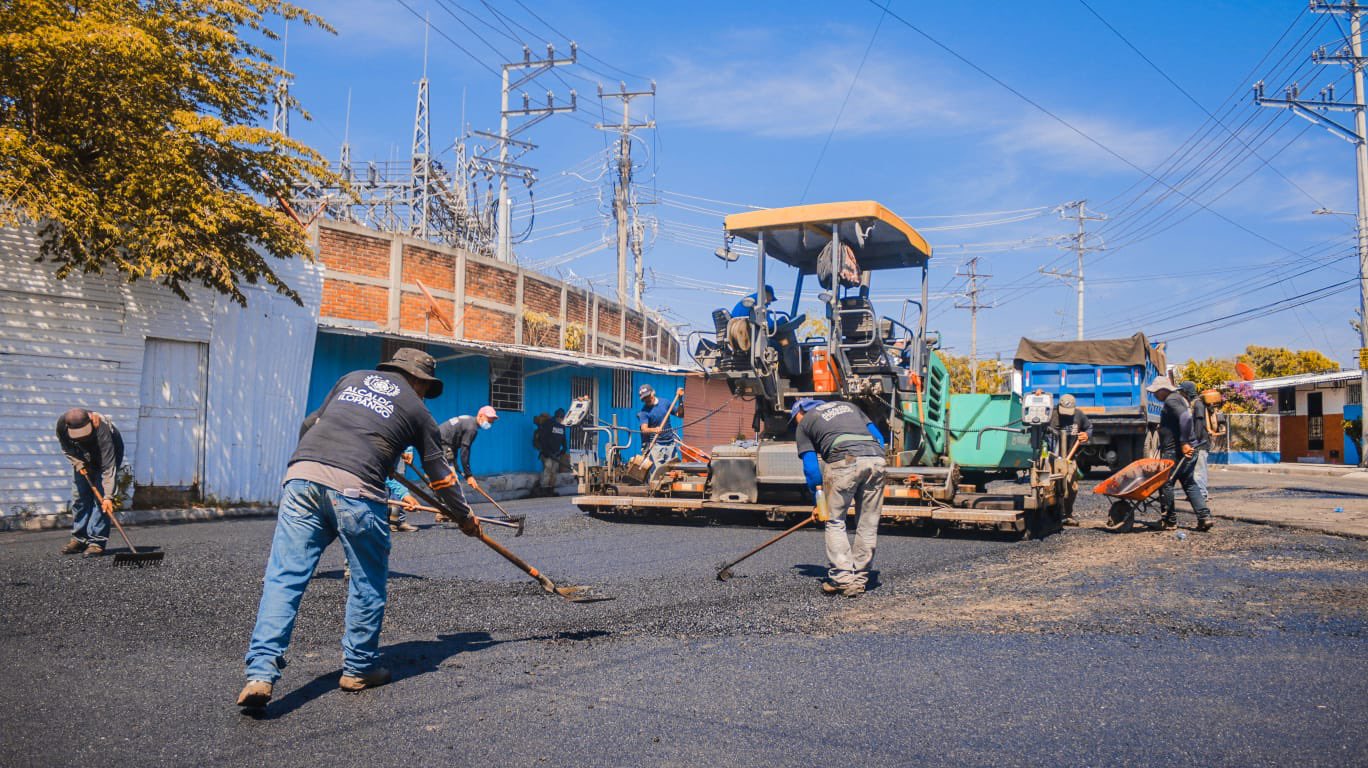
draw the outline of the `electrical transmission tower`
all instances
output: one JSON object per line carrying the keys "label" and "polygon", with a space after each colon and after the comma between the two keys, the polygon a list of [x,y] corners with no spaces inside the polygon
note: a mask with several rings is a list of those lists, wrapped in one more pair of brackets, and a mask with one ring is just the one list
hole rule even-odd
{"label": "electrical transmission tower", "polygon": [[1077,224],[1077,233],[1067,236],[1068,244],[1062,247],[1074,250],[1076,254],[1076,269],[1071,273],[1040,268],[1041,274],[1068,282],[1076,282],[1077,304],[1077,340],[1084,340],[1084,309],[1085,297],[1084,260],[1087,253],[1104,249],[1104,246],[1087,246],[1086,221],[1103,221],[1107,219],[1107,215],[1087,212],[1086,208],[1087,200],[1067,202],[1058,209],[1062,220],[1075,220]]}
{"label": "electrical transmission tower", "polygon": [[288,137],[289,133],[289,89],[290,79],[286,70],[288,51],[288,21],[284,26],[282,60],[281,65],[282,73],[276,83],[273,96],[272,131]]}
{"label": "electrical transmission tower", "polygon": [[[1309,7],[1310,12],[1349,17],[1349,34],[1340,47],[1331,53],[1323,46],[1312,53],[1312,60],[1319,64],[1338,64],[1351,68],[1354,80],[1354,97],[1352,103],[1335,100],[1333,85],[1324,87],[1313,101],[1300,99],[1300,88],[1295,84],[1287,88],[1282,99],[1264,97],[1264,84],[1261,80],[1253,86],[1255,103],[1260,106],[1283,108],[1322,126],[1355,146],[1357,193],[1357,246],[1359,259],[1360,317],[1368,316],[1368,121],[1365,117],[1365,89],[1363,69],[1368,63],[1362,49],[1362,17],[1368,8],[1352,0],[1345,2],[1330,2],[1326,0],[1310,0]],[[1360,382],[1361,402],[1368,403],[1368,365],[1362,364],[1368,349],[1368,324],[1360,323],[1360,367],[1363,371]],[[1336,111],[1353,112],[1354,126],[1351,130],[1323,113]],[[1360,450],[1360,466],[1368,467],[1368,451]]]}
{"label": "electrical transmission tower", "polygon": [[[620,83],[620,92],[606,93],[599,86],[598,95],[601,100],[616,99],[621,100],[621,119],[617,124],[597,123],[595,127],[601,130],[617,131],[619,135],[615,160],[617,168],[614,199],[614,214],[617,238],[617,300],[625,307],[627,298],[627,256],[629,249],[634,258],[632,296],[634,307],[641,312],[644,286],[643,248],[644,230],[639,221],[636,197],[632,190],[633,167],[631,157],[631,140],[634,129],[655,129],[655,121],[649,118],[641,122],[632,122],[630,111],[631,101],[636,97],[656,95],[654,81],[648,91],[627,91],[625,83]],[[631,221],[629,226],[628,217],[629,206],[631,211]]]}
{"label": "electrical transmission tower", "polygon": [[[492,141],[493,145],[475,154],[469,161],[475,170],[499,181],[496,231],[497,235],[496,256],[503,261],[512,261],[508,180],[509,176],[521,178],[529,189],[536,179],[536,169],[514,162],[523,154],[536,148],[535,144],[513,138],[556,113],[574,111],[576,107],[576,92],[571,89],[569,105],[557,106],[553,92],[547,90],[545,106],[533,106],[526,92],[522,93],[522,107],[509,109],[509,92],[522,87],[555,67],[573,65],[577,60],[577,44],[571,41],[569,58],[556,58],[553,44],[547,44],[547,58],[534,60],[528,47],[524,47],[524,60],[502,64],[500,127],[498,134],[476,131],[472,133]],[[509,119],[516,117],[530,118],[510,128]],[[489,156],[497,149],[497,157]]]}
{"label": "electrical transmission tower", "polygon": [[978,281],[992,276],[977,272],[978,256],[969,259],[964,266],[968,272],[957,271],[955,276],[967,278],[966,290],[963,292],[964,300],[955,304],[956,309],[969,309],[971,316],[971,338],[970,353],[971,393],[977,393],[978,374],[977,355],[977,315],[979,310],[992,308],[993,304],[985,304],[980,301],[981,288]]}

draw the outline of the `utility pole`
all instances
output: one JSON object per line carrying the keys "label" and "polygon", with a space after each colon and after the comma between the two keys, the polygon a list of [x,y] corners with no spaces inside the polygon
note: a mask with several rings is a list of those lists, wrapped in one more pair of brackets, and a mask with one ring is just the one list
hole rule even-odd
{"label": "utility pole", "polygon": [[[595,127],[601,130],[617,131],[619,135],[616,155],[617,173],[614,198],[614,214],[617,239],[617,298],[620,305],[627,306],[627,258],[630,249],[634,258],[632,297],[634,307],[641,312],[644,286],[644,269],[642,259],[642,240],[645,232],[636,220],[635,202],[631,194],[632,176],[631,145],[632,132],[637,129],[655,129],[655,121],[651,119],[635,123],[631,121],[630,106],[632,98],[655,95],[655,83],[646,91],[628,91],[625,84],[620,82],[618,93],[606,93],[599,86],[598,95],[601,100],[615,98],[621,101],[621,119],[617,124],[598,123]],[[628,222],[628,206],[632,207],[632,223]]]}
{"label": "utility pole", "polygon": [[1039,268],[1041,274],[1068,282],[1076,282],[1077,304],[1077,340],[1084,340],[1084,309],[1085,297],[1084,262],[1085,255],[1090,252],[1104,249],[1104,246],[1088,247],[1086,240],[1087,236],[1085,226],[1087,221],[1102,221],[1107,219],[1107,215],[1095,213],[1089,214],[1086,210],[1086,200],[1067,202],[1057,209],[1062,220],[1075,220],[1077,224],[1077,233],[1066,237],[1071,247],[1076,253],[1076,268],[1074,272],[1064,272]]}
{"label": "utility pole", "polygon": [[[499,178],[496,233],[496,258],[506,262],[512,261],[508,185],[508,176],[520,177],[529,187],[536,179],[534,168],[512,162],[524,153],[536,148],[535,144],[512,138],[556,113],[575,111],[577,94],[571,89],[569,105],[557,106],[553,92],[546,91],[546,105],[533,107],[526,92],[522,94],[522,108],[509,107],[509,93],[520,88],[554,67],[571,65],[577,62],[577,44],[571,41],[569,58],[556,58],[553,44],[548,44],[546,59],[532,60],[530,49],[524,46],[524,60],[502,64],[501,85],[500,129],[497,135],[475,130],[475,135],[493,140],[498,149],[498,159],[480,155],[471,158],[471,165],[478,171]],[[510,128],[510,117],[525,117],[530,119]],[[517,156],[510,158],[510,148],[517,151]]]}
{"label": "utility pole", "polygon": [[[289,81],[288,70],[277,79],[273,95],[272,131],[285,136],[289,136]],[[286,70],[288,57],[288,20],[284,25],[281,69]]]}
{"label": "utility pole", "polygon": [[[1362,15],[1368,8],[1353,0],[1334,2],[1327,0],[1310,0],[1309,10],[1314,13],[1326,13],[1350,17],[1349,34],[1343,45],[1333,53],[1328,53],[1324,45],[1312,53],[1312,60],[1319,64],[1337,63],[1351,68],[1354,80],[1354,98],[1352,102],[1335,101],[1333,85],[1322,88],[1317,100],[1301,100],[1297,84],[1288,87],[1282,99],[1264,97],[1264,82],[1254,84],[1254,100],[1257,105],[1284,108],[1319,125],[1356,146],[1357,216],[1356,236],[1359,261],[1360,317],[1368,316],[1368,121],[1365,116],[1364,66],[1368,63],[1362,52]],[[1360,323],[1360,388],[1362,405],[1368,412],[1368,366],[1363,364],[1368,351],[1368,324]],[[1354,129],[1348,129],[1322,112],[1345,111],[1354,112]],[[1359,466],[1368,468],[1368,441],[1361,441]]]}
{"label": "utility pole", "polygon": [[992,308],[993,305],[981,303],[979,299],[980,293],[979,280],[991,277],[991,275],[980,273],[976,270],[979,258],[976,256],[969,259],[965,265],[967,272],[961,272],[957,271],[956,276],[968,278],[967,287],[963,294],[965,301],[954,305],[958,309],[968,309],[971,314],[971,338],[970,355],[971,393],[977,393],[978,374],[977,359],[977,314],[979,310]]}

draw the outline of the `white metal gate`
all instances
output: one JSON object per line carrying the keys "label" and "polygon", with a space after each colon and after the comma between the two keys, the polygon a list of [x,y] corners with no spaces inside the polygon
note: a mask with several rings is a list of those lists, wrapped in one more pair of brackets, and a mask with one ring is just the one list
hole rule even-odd
{"label": "white metal gate", "polygon": [[190,489],[199,486],[202,473],[207,374],[208,345],[204,343],[148,338],[145,346],[133,476],[138,488]]}

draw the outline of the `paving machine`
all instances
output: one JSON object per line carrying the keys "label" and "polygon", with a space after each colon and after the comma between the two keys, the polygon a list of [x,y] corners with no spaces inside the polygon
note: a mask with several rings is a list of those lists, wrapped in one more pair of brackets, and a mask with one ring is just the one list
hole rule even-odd
{"label": "paving machine", "polygon": [[[1076,492],[1075,470],[1064,447],[1049,439],[1047,427],[1053,402],[1048,394],[1035,395],[1026,414],[1019,394],[950,394],[950,375],[938,352],[937,334],[927,332],[928,268],[932,248],[917,231],[877,202],[860,201],[760,210],[727,216],[721,257],[734,262],[737,239],[755,243],[757,292],[745,301],[737,318],[723,308],[714,312],[715,336],[699,340],[692,353],[707,377],[724,379],[735,397],[754,402],[753,439],[687,450],[679,459],[656,466],[647,477],[630,474],[621,459],[632,432],[616,425],[589,425],[608,435],[605,459],[577,467],[581,494],[573,502],[584,510],[600,514],[699,517],[762,515],[774,522],[803,518],[812,509],[788,416],[798,398],[845,399],[861,407],[884,434],[889,460],[883,512],[885,522],[985,528],[1022,533],[1043,532],[1058,524]],[[898,301],[899,318],[883,314],[873,305],[872,282],[910,273],[920,283],[919,295]],[[780,270],[796,274],[792,300],[783,311],[765,287]],[[799,312],[806,287],[816,294],[822,313],[815,323]],[[1013,479],[1006,491],[988,492],[989,482]]]}

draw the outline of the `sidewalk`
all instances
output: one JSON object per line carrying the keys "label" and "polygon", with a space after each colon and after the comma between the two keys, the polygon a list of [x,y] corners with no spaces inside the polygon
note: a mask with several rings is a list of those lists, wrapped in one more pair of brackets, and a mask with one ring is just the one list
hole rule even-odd
{"label": "sidewalk", "polygon": [[1215,517],[1368,540],[1368,471],[1346,466],[1300,465],[1279,465],[1251,465],[1213,466],[1210,470],[1212,511]]}

